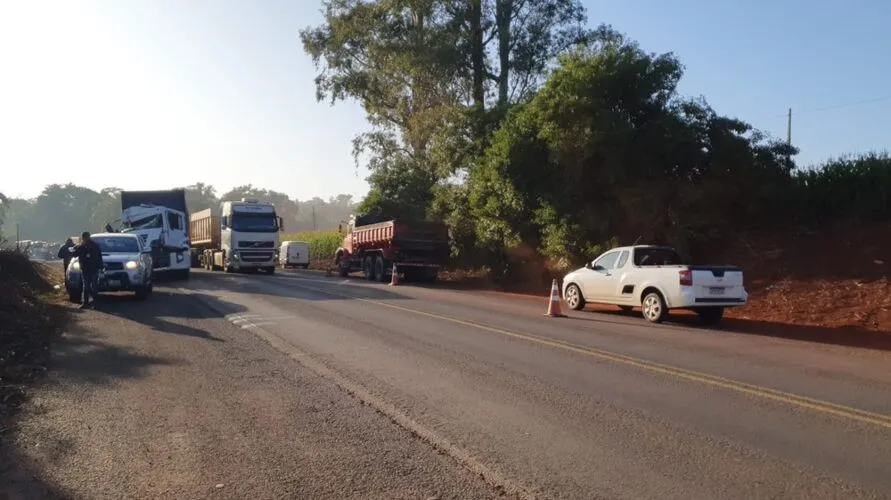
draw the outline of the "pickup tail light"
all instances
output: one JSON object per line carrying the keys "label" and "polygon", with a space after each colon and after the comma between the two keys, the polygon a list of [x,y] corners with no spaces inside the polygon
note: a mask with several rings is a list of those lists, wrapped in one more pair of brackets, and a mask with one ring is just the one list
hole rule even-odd
{"label": "pickup tail light", "polygon": [[693,286],[692,271],[688,270],[680,270],[679,273],[679,282],[680,286]]}

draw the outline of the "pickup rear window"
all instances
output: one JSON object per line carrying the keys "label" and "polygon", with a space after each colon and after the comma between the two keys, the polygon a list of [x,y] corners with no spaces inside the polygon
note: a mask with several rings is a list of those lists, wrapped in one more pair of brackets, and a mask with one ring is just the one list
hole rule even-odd
{"label": "pickup rear window", "polygon": [[635,266],[652,266],[679,265],[683,264],[682,260],[677,252],[670,248],[654,247],[652,248],[639,248],[634,250],[633,262]]}

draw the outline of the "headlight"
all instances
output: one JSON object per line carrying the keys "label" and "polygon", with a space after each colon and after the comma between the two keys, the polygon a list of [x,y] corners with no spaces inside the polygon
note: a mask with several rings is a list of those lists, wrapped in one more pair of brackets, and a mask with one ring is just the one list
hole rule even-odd
{"label": "headlight", "polygon": [[80,267],[79,262],[75,261],[70,266],[72,270],[80,270]]}
{"label": "headlight", "polygon": [[131,270],[137,269],[141,267],[141,263],[136,261],[129,261],[125,263],[125,268]]}

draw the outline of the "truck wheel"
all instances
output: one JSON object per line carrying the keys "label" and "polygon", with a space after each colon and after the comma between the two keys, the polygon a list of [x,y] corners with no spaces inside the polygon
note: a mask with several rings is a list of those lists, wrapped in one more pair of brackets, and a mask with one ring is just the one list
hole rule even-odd
{"label": "truck wheel", "polygon": [[385,259],[381,258],[377,258],[374,263],[375,275],[375,281],[382,282],[386,282],[386,269],[385,267],[386,263]]}
{"label": "truck wheel", "polygon": [[365,279],[369,281],[374,281],[374,269],[375,259],[371,256],[366,256],[363,261],[363,271]]}
{"label": "truck wheel", "polygon": [[667,316],[668,311],[665,305],[664,299],[658,291],[647,292],[642,301],[642,310],[644,318],[651,323],[661,323]]}
{"label": "truck wheel", "polygon": [[713,326],[719,324],[723,317],[724,311],[724,307],[709,307],[696,310],[702,323]]}
{"label": "truck wheel", "polygon": [[575,310],[580,310],[584,308],[586,302],[585,301],[579,287],[574,283],[567,286],[565,294],[564,300],[569,308]]}

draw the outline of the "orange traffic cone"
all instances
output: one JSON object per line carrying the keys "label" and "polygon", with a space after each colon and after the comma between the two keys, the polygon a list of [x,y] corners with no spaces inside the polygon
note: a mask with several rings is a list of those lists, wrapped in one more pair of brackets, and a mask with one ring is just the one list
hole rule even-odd
{"label": "orange traffic cone", "polygon": [[396,286],[400,284],[399,282],[398,271],[397,267],[395,262],[394,262],[392,267],[391,282],[388,284],[391,286]]}
{"label": "orange traffic cone", "polygon": [[560,292],[555,278],[552,282],[551,292],[549,302],[548,309],[545,315],[551,317],[568,317],[562,313]]}

